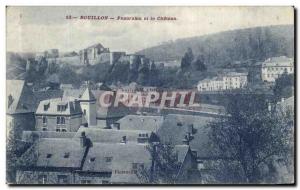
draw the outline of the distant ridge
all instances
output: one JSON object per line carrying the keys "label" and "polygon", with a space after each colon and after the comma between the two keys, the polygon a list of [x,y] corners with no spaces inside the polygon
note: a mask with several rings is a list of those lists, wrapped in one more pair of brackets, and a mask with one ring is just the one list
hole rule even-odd
{"label": "distant ridge", "polygon": [[136,53],[147,55],[145,56],[156,61],[163,61],[180,60],[188,47],[192,48],[193,52],[196,56],[200,54],[204,55],[205,62],[211,65],[216,65],[221,66],[233,61],[239,61],[251,59],[254,59],[258,61],[271,57],[284,55],[290,57],[294,56],[294,25],[277,25],[275,26],[257,27],[244,29],[232,30],[218,33],[195,37],[179,39],[175,41],[163,43],[163,44],[141,50]]}

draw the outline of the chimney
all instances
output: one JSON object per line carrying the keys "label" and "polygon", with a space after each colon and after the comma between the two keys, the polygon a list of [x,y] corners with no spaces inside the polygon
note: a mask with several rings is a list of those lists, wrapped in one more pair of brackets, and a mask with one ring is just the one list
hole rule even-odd
{"label": "chimney", "polygon": [[187,132],[191,134],[193,134],[193,130],[194,132],[193,128],[193,124],[189,124],[187,127]]}
{"label": "chimney", "polygon": [[126,144],[127,143],[127,139],[126,136],[123,136],[121,142],[121,143]]}
{"label": "chimney", "polygon": [[85,147],[87,144],[87,139],[85,135],[85,134],[84,130],[81,134],[80,139],[80,145],[81,147]]}

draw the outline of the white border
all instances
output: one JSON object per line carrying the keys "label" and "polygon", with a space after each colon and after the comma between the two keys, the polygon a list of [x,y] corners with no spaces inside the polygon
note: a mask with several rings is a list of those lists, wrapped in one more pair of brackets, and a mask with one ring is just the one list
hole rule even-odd
{"label": "white border", "polygon": [[[111,0],[101,1],[83,0],[79,1],[71,0],[53,0],[49,1],[33,0],[21,1],[23,0],[2,0],[0,3],[1,4],[0,11],[0,39],[1,45],[0,58],[1,62],[0,67],[1,76],[0,85],[0,92],[1,96],[0,101],[0,105],[4,105],[0,109],[0,121],[1,125],[0,142],[0,152],[2,152],[0,158],[0,185],[1,189],[5,189],[12,188],[5,184],[5,170],[6,166],[5,157],[5,125],[5,104],[6,106],[5,93],[6,64],[5,57],[6,53],[5,42],[5,9],[6,5],[49,5],[64,5],[68,6],[75,5],[77,6],[82,5],[92,5],[90,6],[99,5],[111,5],[115,6],[118,5],[135,6],[139,5],[152,6],[176,5],[195,6],[219,6],[242,5],[247,6],[254,5],[279,6],[284,5],[289,6],[293,5],[299,9],[300,5],[300,1],[294,0],[251,0],[247,1],[235,0],[208,0],[200,2],[196,2],[192,0],[153,0],[149,1],[143,0],[135,1],[137,0]],[[216,189],[220,187],[205,187],[195,187],[198,188],[206,188]],[[137,187],[142,189],[149,188],[158,188],[156,187]],[[117,188],[128,189],[132,187],[114,187]],[[299,77],[298,75],[297,90],[299,87]],[[43,188],[51,188],[49,187],[36,187],[36,189]],[[299,129],[297,129],[297,136],[299,139]],[[15,189],[25,188],[23,187],[12,187]],[[58,189],[63,189],[67,187],[55,187]],[[298,156],[297,162],[299,166],[299,154]],[[290,187],[280,187],[283,189],[287,189]],[[90,187],[81,187],[79,188],[86,189]],[[110,187],[102,187],[102,189],[107,189]],[[296,179],[299,180],[299,172]],[[297,26],[299,26],[299,22],[297,19]],[[243,189],[248,187],[237,187]],[[297,55],[299,55],[299,48],[297,52]],[[297,117],[300,115],[298,110]],[[273,187],[264,187],[267,188],[275,188]],[[167,188],[174,188],[172,187],[164,187]],[[297,68],[297,74],[299,71]],[[226,188],[232,188],[231,186]]]}

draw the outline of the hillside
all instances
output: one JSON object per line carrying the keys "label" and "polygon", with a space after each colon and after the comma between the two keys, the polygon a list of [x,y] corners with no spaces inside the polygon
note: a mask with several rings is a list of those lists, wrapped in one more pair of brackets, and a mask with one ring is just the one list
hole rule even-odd
{"label": "hillside", "polygon": [[289,57],[294,57],[294,29],[293,25],[282,25],[280,26],[272,26],[252,28],[228,31],[196,37],[180,39],[175,41],[166,43],[139,51],[136,53],[144,54],[151,59],[158,61],[180,60],[189,46],[193,51],[194,55],[203,55],[207,64],[211,66],[223,66],[231,62],[252,59],[259,61],[274,56],[285,55]]}

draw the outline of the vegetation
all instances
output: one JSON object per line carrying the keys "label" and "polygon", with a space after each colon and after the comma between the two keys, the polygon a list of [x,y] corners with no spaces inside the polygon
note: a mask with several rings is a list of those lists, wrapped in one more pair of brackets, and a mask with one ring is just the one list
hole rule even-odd
{"label": "vegetation", "polygon": [[[231,117],[226,117],[212,122],[207,126],[211,128],[210,137],[217,152],[225,159],[218,164],[220,166],[215,166],[216,171],[215,176],[224,183],[231,183],[235,180],[236,183],[288,183],[293,182],[293,160],[294,156],[293,147],[294,147],[293,140],[293,118],[291,114],[282,114],[276,110],[270,112],[267,108],[268,102],[264,95],[240,94],[232,94],[228,96],[229,102],[227,106],[227,114]],[[289,171],[283,181],[280,177],[283,167]],[[235,175],[227,175],[225,171],[233,171],[230,173]]]}
{"label": "vegetation", "polygon": [[156,61],[177,60],[181,60],[182,54],[186,49],[190,48],[193,50],[195,58],[196,57],[203,54],[204,62],[208,63],[208,67],[221,67],[235,61],[242,61],[252,59],[259,61],[261,61],[274,56],[285,55],[289,57],[294,57],[294,29],[293,25],[283,25],[281,26],[273,26],[261,27],[237,30],[223,32],[197,37],[180,39],[142,50],[136,53],[142,54]]}
{"label": "vegetation", "polygon": [[282,75],[277,79],[276,78],[275,85],[273,91],[274,91],[275,101],[277,101],[277,102],[281,100],[281,98],[288,98],[292,96],[293,96],[294,92],[294,74],[287,75],[289,74],[285,73]]}
{"label": "vegetation", "polygon": [[138,170],[136,174],[141,183],[146,184],[175,184],[177,181],[177,177],[180,167],[181,163],[179,162],[178,161],[178,156],[175,151],[173,146],[168,144],[162,144],[160,143],[156,145],[150,143],[150,144],[147,148],[152,158],[152,164],[150,168],[148,167],[142,167],[138,168]]}

